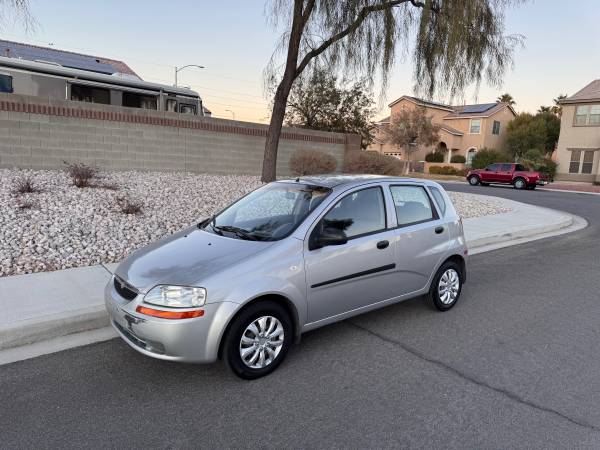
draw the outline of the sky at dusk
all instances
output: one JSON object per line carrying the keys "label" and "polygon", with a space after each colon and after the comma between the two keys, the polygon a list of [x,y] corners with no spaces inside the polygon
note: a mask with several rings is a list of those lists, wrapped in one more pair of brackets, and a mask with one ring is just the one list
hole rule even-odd
{"label": "sky at dusk", "polygon": [[[214,116],[249,121],[268,122],[270,101],[264,97],[263,70],[269,60],[279,34],[266,24],[263,0],[211,1],[174,0],[170,2],[133,0],[119,1],[32,0],[32,12],[38,23],[37,29],[27,32],[18,24],[6,24],[0,33],[1,38],[85,53],[123,60],[147,81],[169,84],[174,82],[174,66],[193,64],[204,65],[205,69],[187,69],[179,73],[179,84],[189,86],[200,93],[206,106],[213,111]],[[501,89],[491,88],[483,84],[477,93],[471,88],[465,95],[464,102],[493,102],[501,92],[508,92],[516,99],[516,110],[534,112],[541,105],[552,105],[552,99],[560,93],[572,94],[600,75],[600,34],[597,29],[600,22],[600,0],[586,0],[570,3],[559,0],[536,0],[509,10],[506,18],[507,32],[525,36],[525,47],[516,52],[514,69],[507,72]],[[387,104],[403,94],[411,94],[414,84],[412,63],[406,61],[397,63],[392,72],[378,118],[388,114]],[[381,91],[375,86],[376,97]]]}

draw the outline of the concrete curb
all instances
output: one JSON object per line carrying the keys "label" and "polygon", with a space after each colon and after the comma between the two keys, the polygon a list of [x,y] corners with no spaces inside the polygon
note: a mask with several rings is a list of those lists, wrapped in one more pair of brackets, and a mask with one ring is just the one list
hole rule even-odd
{"label": "concrete curb", "polygon": [[560,217],[556,222],[543,224],[536,226],[524,226],[515,228],[503,234],[495,234],[491,233],[487,235],[483,235],[476,239],[468,242],[468,248],[473,250],[499,243],[508,243],[519,240],[520,241],[526,238],[536,238],[540,236],[570,227],[574,222],[574,216],[565,214]]}
{"label": "concrete curb", "polygon": [[109,320],[106,310],[102,307],[95,306],[77,311],[71,311],[67,314],[56,314],[25,320],[6,326],[0,327],[0,350],[21,346],[81,332],[109,326]]}
{"label": "concrete curb", "polygon": [[[17,318],[11,322],[0,323],[0,351],[18,352],[16,347],[36,345],[42,342],[107,327],[109,320],[105,310],[103,296],[104,286],[108,281],[116,264],[111,264],[46,273],[40,283],[46,286],[67,281],[67,288],[75,280],[81,285],[87,285],[85,293],[79,291],[81,295],[86,295],[85,302],[89,306],[77,305],[62,311],[36,316],[29,311],[29,317],[22,320]],[[584,219],[565,213],[512,201],[506,200],[514,210],[512,212],[464,220],[466,236],[470,254],[476,254],[572,231],[583,228],[588,225]],[[24,277],[17,283],[6,283],[10,289],[27,289],[26,296],[39,296],[40,286],[34,287],[30,277],[41,276],[38,274],[18,275],[10,278]],[[544,218],[538,223],[528,223],[507,228],[502,221],[511,223],[518,215],[522,216],[524,210],[529,215],[534,214]],[[104,333],[98,340],[110,339],[112,335]],[[0,278],[0,294],[2,291],[2,278]],[[499,234],[498,229],[509,231]]]}

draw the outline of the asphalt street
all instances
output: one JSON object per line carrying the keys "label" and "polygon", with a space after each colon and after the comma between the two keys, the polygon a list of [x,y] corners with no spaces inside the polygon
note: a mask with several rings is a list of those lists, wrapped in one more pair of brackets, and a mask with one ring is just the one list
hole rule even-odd
{"label": "asphalt street", "polygon": [[238,380],[221,364],[199,366],[168,363],[141,356],[118,339],[0,366],[0,448],[284,448],[503,448],[600,448],[600,196],[449,184],[446,189],[497,196],[562,210],[585,217],[591,225],[582,231],[473,256],[470,260],[468,280],[459,303],[451,311],[439,314],[418,298],[308,333],[274,374],[253,382]]}

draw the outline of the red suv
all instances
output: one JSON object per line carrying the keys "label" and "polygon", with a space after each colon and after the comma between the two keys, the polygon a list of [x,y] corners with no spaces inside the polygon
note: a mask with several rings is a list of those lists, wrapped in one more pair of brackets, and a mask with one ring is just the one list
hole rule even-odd
{"label": "red suv", "polygon": [[520,164],[512,163],[494,163],[483,169],[475,169],[469,170],[466,177],[469,183],[474,186],[479,184],[485,186],[492,183],[507,184],[511,184],[517,189],[534,189],[538,185],[547,185],[550,181],[550,177],[545,173],[537,171],[531,171]]}

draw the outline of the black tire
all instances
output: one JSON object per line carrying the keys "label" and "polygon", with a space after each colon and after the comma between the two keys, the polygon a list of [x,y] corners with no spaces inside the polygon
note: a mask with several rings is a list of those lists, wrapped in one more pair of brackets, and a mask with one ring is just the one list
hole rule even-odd
{"label": "black tire", "polygon": [[[224,338],[223,349],[223,358],[226,364],[235,374],[241,378],[249,380],[256,379],[267,375],[274,371],[282,362],[285,358],[294,339],[292,321],[287,311],[280,303],[270,300],[265,300],[252,304],[238,313],[231,323]],[[261,368],[253,368],[248,366],[242,359],[240,352],[240,343],[242,338],[242,334],[250,324],[263,316],[272,316],[279,320],[283,327],[284,333],[283,343],[279,352],[273,361],[265,367]]]}
{"label": "black tire", "polygon": [[526,180],[520,177],[517,177],[513,182],[513,186],[517,189],[522,190],[527,188],[527,184]]}
{"label": "black tire", "polygon": [[[464,277],[460,265],[452,261],[447,261],[440,267],[433,278],[428,296],[429,301],[433,307],[442,312],[451,309],[459,300],[462,290],[462,286]],[[455,298],[449,303],[444,303],[440,297],[439,289],[441,277],[449,270],[454,270],[458,276],[458,290]]]}
{"label": "black tire", "polygon": [[480,184],[480,179],[479,177],[475,175],[471,175],[468,179],[469,184],[473,186],[476,186]]}

